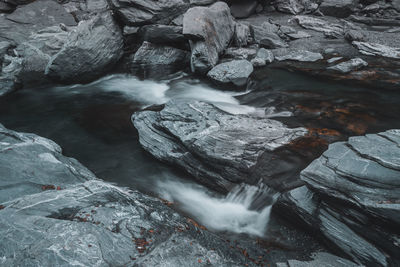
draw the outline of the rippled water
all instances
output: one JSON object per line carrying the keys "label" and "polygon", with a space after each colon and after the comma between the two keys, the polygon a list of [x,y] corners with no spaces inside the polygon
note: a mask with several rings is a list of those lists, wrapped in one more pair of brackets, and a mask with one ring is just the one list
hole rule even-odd
{"label": "rippled water", "polygon": [[[276,165],[276,177],[291,165],[295,165],[300,170],[321,152],[327,143],[354,135],[400,127],[400,92],[377,89],[353,87],[336,83],[328,83],[304,76],[277,70],[271,70],[254,85],[252,92],[222,91],[218,90],[211,85],[182,74],[160,81],[144,81],[128,75],[110,75],[88,85],[58,86],[25,89],[0,99],[0,123],[11,129],[24,132],[32,132],[51,139],[61,145],[66,155],[76,158],[95,173],[100,178],[123,186],[127,186],[155,195],[161,195],[175,202],[177,207],[211,229],[241,233],[247,233],[260,236],[264,233],[270,213],[271,193],[264,188],[270,200],[264,196],[260,198],[260,191],[258,187],[240,186],[227,196],[220,196],[194,183],[190,176],[155,160],[141,149],[136,131],[129,120],[132,114],[152,104],[161,104],[171,99],[182,98],[213,102],[218,108],[233,114],[251,114],[255,116],[275,117],[293,126],[303,125],[313,130],[314,135],[327,135],[325,143],[310,143],[297,144],[296,148],[301,152],[297,156],[289,155],[284,165]],[[261,201],[264,205],[253,206]],[[316,153],[310,153],[316,148]]]}

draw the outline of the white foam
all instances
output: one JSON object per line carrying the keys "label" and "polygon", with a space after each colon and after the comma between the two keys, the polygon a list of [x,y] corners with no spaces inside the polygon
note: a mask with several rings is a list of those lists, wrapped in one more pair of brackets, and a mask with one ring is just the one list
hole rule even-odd
{"label": "white foam", "polygon": [[158,182],[158,188],[162,197],[170,201],[177,203],[178,207],[191,216],[207,228],[219,231],[228,231],[236,233],[245,233],[258,236],[263,236],[267,228],[272,206],[272,201],[266,206],[257,210],[251,207],[261,197],[265,197],[269,192],[262,188],[256,186],[242,185],[236,187],[225,197],[211,196],[204,187],[198,185],[182,183],[173,181]]}

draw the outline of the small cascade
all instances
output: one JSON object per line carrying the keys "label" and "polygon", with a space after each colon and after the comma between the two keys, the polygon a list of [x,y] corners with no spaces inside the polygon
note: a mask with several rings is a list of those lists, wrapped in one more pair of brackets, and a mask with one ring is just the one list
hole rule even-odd
{"label": "small cascade", "polygon": [[186,184],[178,182],[167,181],[165,182],[160,182],[158,186],[161,196],[177,204],[177,207],[195,219],[201,224],[212,230],[221,231],[226,231],[236,233],[244,233],[257,236],[264,236],[269,220],[272,206],[279,195],[266,186],[261,184],[255,186],[251,185],[243,184],[237,186],[225,197],[210,195],[207,189],[201,186],[192,184]]}

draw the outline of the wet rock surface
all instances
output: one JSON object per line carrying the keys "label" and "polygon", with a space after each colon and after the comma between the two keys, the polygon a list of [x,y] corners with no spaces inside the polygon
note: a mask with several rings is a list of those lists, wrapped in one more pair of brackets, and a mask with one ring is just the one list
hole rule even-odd
{"label": "wet rock surface", "polygon": [[249,77],[253,71],[253,65],[249,61],[245,60],[236,60],[225,63],[222,63],[216,66],[208,72],[207,76],[213,80],[220,83],[232,83],[237,86],[242,86],[246,85]]}
{"label": "wet rock surface", "polygon": [[320,158],[316,160],[301,173],[301,178],[308,185],[289,192],[280,201],[276,208],[294,215],[311,229],[318,229],[326,240],[340,249],[355,261],[367,265],[394,266],[400,262],[396,252],[399,248],[398,240],[399,212],[400,205],[399,174],[398,158],[400,153],[398,148],[399,138],[399,130],[390,130],[385,132],[358,137],[351,137],[348,142],[334,143],[329,148]]}
{"label": "wet rock surface", "polygon": [[[250,181],[257,178],[251,176],[261,155],[268,154],[298,138],[303,136],[308,132],[303,128],[290,129],[280,122],[264,118],[259,118],[246,115],[233,115],[218,109],[218,105],[214,105],[201,102],[187,102],[170,101],[159,111],[143,111],[133,116],[133,122],[139,133],[141,145],[156,158],[179,166],[189,172],[201,182],[223,191],[228,191],[232,184],[244,181],[250,183],[258,181]],[[268,185],[268,176],[265,180]],[[266,161],[269,157],[264,155]]]}

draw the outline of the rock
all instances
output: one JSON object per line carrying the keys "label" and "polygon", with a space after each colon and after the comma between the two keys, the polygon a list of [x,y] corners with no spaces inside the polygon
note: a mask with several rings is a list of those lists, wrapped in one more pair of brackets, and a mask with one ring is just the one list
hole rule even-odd
{"label": "rock", "polygon": [[256,48],[252,48],[250,47],[246,48],[242,48],[230,47],[225,52],[224,57],[236,59],[245,59],[249,60],[254,57],[256,56],[257,50]]}
{"label": "rock", "polygon": [[246,18],[255,13],[258,5],[258,2],[255,0],[249,0],[247,1],[234,1],[230,8],[231,9],[231,13],[234,17],[239,19],[242,18]]}
{"label": "rock", "polygon": [[179,48],[184,49],[189,49],[189,45],[188,41],[184,36],[182,32],[182,26],[154,25],[148,25],[141,27],[138,33],[142,40],[155,44],[160,44]]}
{"label": "rock", "polygon": [[370,266],[395,266],[400,262],[400,258],[397,252],[400,248],[398,228],[400,221],[400,160],[400,130],[391,130],[377,134],[369,134],[365,136],[352,137],[346,142],[341,142],[330,145],[328,150],[318,159],[309,165],[301,174],[301,179],[306,182],[306,186],[293,190],[282,198],[276,208],[294,220],[299,219],[315,232],[317,230],[330,242],[340,249],[355,261]]}
{"label": "rock", "polygon": [[324,15],[342,18],[345,18],[352,14],[353,9],[355,6],[353,5],[355,5],[353,0],[324,0],[319,7],[319,9]]}
{"label": "rock", "polygon": [[277,34],[279,29],[276,25],[269,22],[264,22],[261,26],[257,26],[253,25],[250,26],[250,31],[253,38],[256,43],[260,43],[264,38],[266,35],[269,36],[274,36],[275,39],[279,39],[280,38]]}
{"label": "rock", "polygon": [[278,35],[274,34],[266,34],[262,37],[264,38],[260,40],[259,45],[264,48],[271,49],[284,48],[289,47],[289,45],[281,39]]}
{"label": "rock", "polygon": [[348,61],[344,62],[343,62],[334,66],[329,67],[326,69],[337,71],[343,73],[349,73],[353,71],[358,70],[369,65],[369,64],[360,58],[355,58]]}
{"label": "rock", "polygon": [[234,60],[224,63],[222,63],[216,66],[208,72],[207,76],[213,80],[224,84],[228,83],[232,83],[237,86],[242,86],[246,85],[248,78],[253,71],[253,65],[249,61],[245,60]]}
{"label": "rock", "polygon": [[360,42],[354,41],[352,44],[360,50],[358,51],[362,54],[372,56],[380,56],[395,59],[400,59],[400,48],[396,48],[380,44],[374,43]]}
{"label": "rock", "polygon": [[302,31],[299,31],[295,33],[288,33],[287,36],[291,39],[295,39],[293,40],[299,39],[308,38],[312,37],[312,35],[306,32]]}
{"label": "rock", "polygon": [[322,54],[308,51],[304,50],[300,50],[282,49],[283,50],[279,50],[275,51],[275,59],[279,61],[290,60],[294,61],[307,62],[314,62],[323,59],[323,58]]}
{"label": "rock", "polygon": [[[139,140],[144,149],[160,160],[179,166],[194,176],[197,180],[218,190],[226,192],[233,184],[245,181],[249,183],[257,183],[261,176],[254,177],[254,182],[251,175],[261,155],[273,153],[277,149],[306,134],[306,130],[302,128],[290,129],[278,121],[242,114],[233,115],[218,108],[225,108],[220,105],[194,101],[188,103],[182,100],[174,100],[169,102],[159,111],[144,111],[133,115],[132,120],[139,133]],[[269,177],[265,177],[264,183],[268,184]],[[265,169],[262,173],[269,173]]]}
{"label": "rock", "polygon": [[248,45],[250,36],[251,36],[250,30],[249,26],[246,25],[241,23],[236,23],[235,26],[235,32],[233,38],[233,42],[236,47],[243,47]]}
{"label": "rock", "polygon": [[311,13],[315,11],[318,7],[318,2],[320,1],[310,0],[277,0],[273,2],[277,10],[282,12],[296,15],[302,13]]}
{"label": "rock", "polygon": [[[17,133],[0,126],[0,236],[1,266],[50,266],[56,264],[60,266],[78,265],[83,266],[133,266],[170,266],[195,265],[199,263],[199,257],[217,266],[253,266],[241,251],[230,249],[225,240],[210,232],[200,229],[193,221],[183,217],[157,199],[146,196],[139,192],[117,187],[99,180],[76,160],[62,156],[60,147],[52,141],[33,134]],[[36,255],[29,258],[25,255]]]}
{"label": "rock", "polygon": [[1,72],[3,60],[5,55],[6,55],[8,50],[11,46],[11,43],[6,41],[0,41],[0,70]]}
{"label": "rock", "polygon": [[345,37],[349,42],[358,41],[364,41],[365,37],[363,33],[359,31],[355,30],[350,30],[345,32]]}
{"label": "rock", "polygon": [[190,5],[193,6],[203,6],[212,4],[216,2],[218,0],[190,0]]}
{"label": "rock", "polygon": [[343,59],[343,57],[334,57],[329,59],[328,58],[327,63],[332,64],[330,63],[334,63],[338,61]]}
{"label": "rock", "polygon": [[189,2],[184,0],[150,0],[146,1],[138,0],[110,0],[111,4],[117,15],[123,22],[124,24],[132,26],[139,26],[149,24],[168,24],[175,18],[186,11],[189,7]]}
{"label": "rock", "polygon": [[190,55],[187,51],[172,47],[153,44],[148,42],[143,42],[142,46],[139,49],[135,54],[133,58],[133,64],[139,66],[143,68],[153,68],[158,66],[171,67],[177,67],[188,66],[189,62]]}
{"label": "rock", "polygon": [[359,265],[352,262],[343,258],[324,252],[317,252],[311,256],[313,260],[309,261],[289,260],[287,262],[277,263],[277,267],[301,267],[313,266],[336,267],[362,267],[362,265]]}
{"label": "rock", "polygon": [[47,188],[56,189],[58,186],[63,189],[73,184],[95,179],[93,174],[75,160],[62,155],[60,147],[52,141],[33,134],[24,134],[9,130],[0,124],[0,204],[25,195],[40,193]]}
{"label": "rock", "polygon": [[121,58],[123,50],[123,39],[121,31],[119,27],[114,21],[109,13],[103,13],[88,21],[84,21],[79,24],[76,29],[72,30],[68,36],[68,40],[57,54],[53,56],[49,62],[45,73],[53,80],[64,82],[87,82],[99,76],[109,69]]}
{"label": "rock", "polygon": [[0,2],[0,13],[10,13],[15,10],[15,6],[5,2]]}
{"label": "rock", "polygon": [[233,36],[235,28],[235,23],[230,13],[230,10],[227,4],[223,2],[218,2],[208,7],[195,7],[191,8],[185,13],[183,21],[183,34],[192,41],[192,51],[191,62],[192,70],[196,72],[204,73],[217,64],[219,55],[227,48]]}
{"label": "rock", "polygon": [[308,16],[296,16],[295,19],[298,23],[301,26],[306,29],[309,29],[324,33],[324,34],[332,36],[340,37],[344,35],[344,31],[343,26],[338,24],[330,23],[328,21],[314,17]]}
{"label": "rock", "polygon": [[268,63],[272,63],[274,60],[274,56],[272,52],[266,49],[262,48],[260,48],[257,52],[256,56],[251,62],[255,67],[259,67],[267,65]]}
{"label": "rock", "polygon": [[59,4],[55,1],[49,0],[38,0],[26,5],[20,6],[11,14],[4,16],[0,16],[0,41],[7,41],[16,46],[21,43],[28,40],[29,36],[44,28],[56,25],[63,24],[67,26],[75,26],[76,24],[74,17],[70,14]]}

